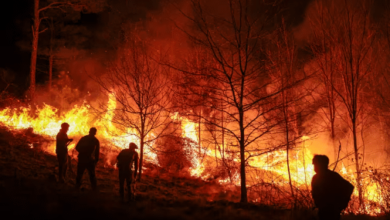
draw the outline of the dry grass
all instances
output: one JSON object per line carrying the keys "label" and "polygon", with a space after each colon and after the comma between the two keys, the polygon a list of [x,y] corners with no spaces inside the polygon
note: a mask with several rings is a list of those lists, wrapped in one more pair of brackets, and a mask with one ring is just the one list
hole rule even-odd
{"label": "dry grass", "polygon": [[[87,175],[84,176],[81,192],[74,189],[74,173],[69,173],[69,180],[67,184],[58,184],[56,180],[57,164],[55,156],[48,154],[42,149],[43,145],[37,144],[32,149],[29,143],[31,138],[39,139],[39,137],[31,137],[23,132],[17,133],[11,133],[5,128],[0,128],[0,212],[2,216],[8,216],[13,219],[27,218],[32,219],[119,219],[127,218],[136,219],[215,219],[228,220],[233,219],[274,220],[310,220],[314,219],[315,214],[313,210],[303,209],[294,211],[279,209],[274,207],[251,204],[243,204],[237,203],[239,197],[238,190],[233,188],[226,189],[216,183],[203,181],[179,176],[173,177],[172,174],[162,173],[155,167],[149,164],[141,183],[137,183],[137,201],[133,203],[123,204],[119,202],[118,191],[117,170],[105,166],[103,162],[98,164],[97,173],[99,192],[90,192]],[[342,220],[373,219],[386,219],[385,217],[379,218],[356,216],[343,216]],[[74,170],[77,165],[74,159],[71,164]],[[42,138],[40,143],[45,142]]]}

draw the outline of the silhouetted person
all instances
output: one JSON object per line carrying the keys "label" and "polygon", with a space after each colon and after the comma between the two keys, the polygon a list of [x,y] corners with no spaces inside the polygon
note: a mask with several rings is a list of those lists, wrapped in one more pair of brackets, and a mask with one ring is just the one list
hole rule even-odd
{"label": "silhouetted person", "polygon": [[[130,143],[129,145],[129,149],[125,149],[120,152],[117,158],[118,162],[117,161],[117,165],[119,169],[119,173],[120,193],[121,201],[124,201],[124,183],[126,180],[126,184],[128,192],[128,197],[129,201],[134,200],[134,187],[135,187],[134,183],[136,179],[137,175],[138,167],[138,153],[134,150],[139,148],[138,147],[135,143]],[[134,176],[132,169],[134,163]]]}
{"label": "silhouetted person", "polygon": [[97,132],[96,128],[92,127],[89,132],[89,135],[82,137],[76,146],[76,150],[79,152],[78,157],[77,173],[76,182],[76,186],[78,189],[81,185],[81,180],[85,169],[87,169],[90,179],[92,189],[96,191],[96,185],[97,185],[95,173],[95,166],[99,159],[100,144],[98,140],[95,136]]}
{"label": "silhouetted person", "polygon": [[312,196],[314,200],[315,204],[318,209],[318,215],[320,220],[339,220],[341,211],[347,207],[354,188],[354,186],[346,180],[344,179],[337,173],[328,169],[329,159],[326,155],[315,155],[313,159],[313,163],[316,174],[313,176],[311,186],[312,184]]}
{"label": "silhouetted person", "polygon": [[67,133],[69,128],[69,124],[67,123],[61,123],[61,128],[59,132],[56,137],[56,152],[59,165],[59,182],[64,182],[64,178],[66,175],[67,168],[68,152],[68,147],[69,143],[74,139],[68,139]]}

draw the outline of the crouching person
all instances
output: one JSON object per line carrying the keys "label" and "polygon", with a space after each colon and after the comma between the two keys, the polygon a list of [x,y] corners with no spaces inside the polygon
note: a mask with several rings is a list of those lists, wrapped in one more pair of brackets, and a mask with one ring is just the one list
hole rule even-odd
{"label": "crouching person", "polygon": [[[119,169],[119,180],[120,188],[119,190],[120,196],[122,203],[124,200],[124,184],[126,180],[126,184],[128,192],[128,199],[129,201],[133,201],[135,196],[135,181],[137,176],[138,164],[138,153],[134,150],[139,148],[137,146],[134,142],[129,144],[129,149],[125,149],[120,152],[117,158],[117,166]],[[134,176],[132,169],[134,163]]]}
{"label": "crouching person", "polygon": [[95,191],[97,190],[97,183],[95,173],[95,168],[97,163],[99,159],[100,144],[98,140],[95,136],[97,132],[96,128],[92,127],[89,132],[89,135],[82,137],[76,146],[76,150],[79,152],[78,157],[77,173],[76,182],[76,188],[80,188],[81,184],[81,180],[84,172],[87,169],[90,179],[91,184],[91,188]]}

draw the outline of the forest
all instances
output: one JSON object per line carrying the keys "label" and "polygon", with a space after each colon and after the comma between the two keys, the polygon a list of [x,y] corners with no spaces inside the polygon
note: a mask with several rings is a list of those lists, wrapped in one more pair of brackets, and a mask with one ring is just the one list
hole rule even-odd
{"label": "forest", "polygon": [[[140,2],[129,0],[32,0],[24,10],[30,12],[15,22],[21,35],[13,41],[20,53],[28,54],[28,59],[15,65],[21,65],[20,70],[0,64],[0,144],[11,147],[18,136],[22,140],[25,151],[36,150],[46,157],[55,155],[55,138],[63,122],[70,123],[68,136],[77,140],[88,133],[90,127],[96,127],[102,155],[101,172],[108,172],[104,178],[109,179],[117,172],[116,155],[132,141],[139,146],[138,182],[140,186],[165,176],[167,182],[211,185],[204,189],[200,197],[209,202],[226,201],[235,204],[250,204],[280,210],[311,210],[314,206],[311,194],[311,180],[315,173],[312,160],[315,154],[327,155],[330,160],[329,169],[337,172],[355,186],[351,201],[343,213],[347,217],[359,215],[378,219],[390,213],[390,135],[389,131],[390,121],[390,60],[390,2],[378,0],[314,0],[308,1],[266,0],[160,0]],[[69,146],[69,153],[74,163],[77,159],[74,141]],[[307,219],[292,216],[280,219]],[[3,148],[6,153],[14,150]]]}

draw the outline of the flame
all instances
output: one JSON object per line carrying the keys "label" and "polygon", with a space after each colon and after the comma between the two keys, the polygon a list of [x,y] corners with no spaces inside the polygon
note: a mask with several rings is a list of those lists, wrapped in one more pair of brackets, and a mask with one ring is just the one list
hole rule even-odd
{"label": "flame", "polygon": [[[31,106],[11,109],[12,108],[6,108],[0,111],[0,122],[12,129],[22,129],[33,128],[34,133],[38,134],[53,140],[53,143],[45,150],[52,154],[55,154],[55,145],[54,141],[56,136],[60,129],[62,123],[66,122],[70,125],[68,135],[71,138],[79,138],[82,136],[86,135],[91,127],[96,127],[98,131],[97,136],[98,139],[103,139],[105,144],[111,145],[117,148],[122,149],[127,148],[129,143],[133,142],[139,145],[140,143],[136,130],[129,128],[124,131],[115,127],[112,122],[114,115],[114,111],[116,107],[115,95],[110,93],[108,103],[108,109],[105,115],[100,119],[96,119],[91,108],[88,104],[84,103],[81,106],[75,105],[72,109],[60,115],[58,109],[52,106],[45,104],[41,107],[36,107],[35,112]],[[148,146],[146,146],[144,151],[146,160],[157,161],[156,159],[157,155],[150,150]],[[69,151],[75,147],[75,141],[68,146]]]}
{"label": "flame", "polygon": [[[20,129],[33,128],[35,134],[39,134],[53,140],[53,144],[46,150],[51,154],[55,154],[55,137],[59,130],[61,123],[66,122],[70,124],[68,135],[71,138],[78,138],[88,133],[90,127],[96,127],[98,130],[97,138],[105,140],[106,144],[111,145],[120,149],[127,147],[130,142],[139,143],[136,130],[129,128],[124,131],[117,128],[112,122],[115,115],[116,102],[115,98],[115,94],[109,94],[108,109],[101,119],[93,118],[93,112],[90,106],[85,103],[79,106],[75,106],[67,112],[59,113],[59,110],[52,106],[45,104],[41,107],[32,108],[31,106],[12,109],[6,108],[0,111],[0,122],[12,129]],[[184,117],[179,116],[177,112],[170,118],[181,121],[182,136],[190,139],[196,144],[189,149],[194,155],[192,159],[192,166],[189,171],[192,176],[201,178],[205,180],[209,178],[211,174],[204,171],[209,167],[217,167],[216,160],[222,161],[222,153],[227,157],[229,157],[228,152],[220,152],[215,149],[208,149],[203,147],[198,135],[199,125]],[[289,178],[286,160],[286,151],[281,149],[276,151],[266,153],[249,159],[248,163],[251,168],[247,170],[248,176],[252,176],[252,179],[248,179],[246,184],[249,186],[254,185],[260,179],[283,185],[288,184]],[[308,136],[303,136],[301,145],[290,151],[290,166],[291,180],[295,187],[309,190],[312,176],[315,174],[313,166],[311,162],[313,155],[310,151],[307,145]],[[365,186],[364,196],[366,201],[368,201],[363,210],[355,210],[356,213],[363,212],[373,215],[383,212],[378,206],[372,206],[371,203],[382,204],[386,204],[385,199],[379,193],[380,187],[369,178],[365,178],[362,182]],[[229,184],[240,186],[240,176],[237,172],[228,177],[221,178],[217,181],[222,185]],[[341,162],[341,167],[340,172],[342,176],[350,181],[356,186],[356,179],[354,171],[346,168],[345,164]],[[145,159],[153,163],[158,165],[156,153],[152,152],[151,144],[145,146]],[[259,170],[270,173],[276,174],[277,179],[268,179],[255,173]],[[238,165],[239,158],[228,158]],[[68,147],[71,151],[75,146],[76,140]],[[353,195],[357,196],[357,190],[355,190]],[[33,149],[33,144],[28,145]],[[227,146],[222,146],[225,151]],[[116,169],[116,164],[111,165]]]}

